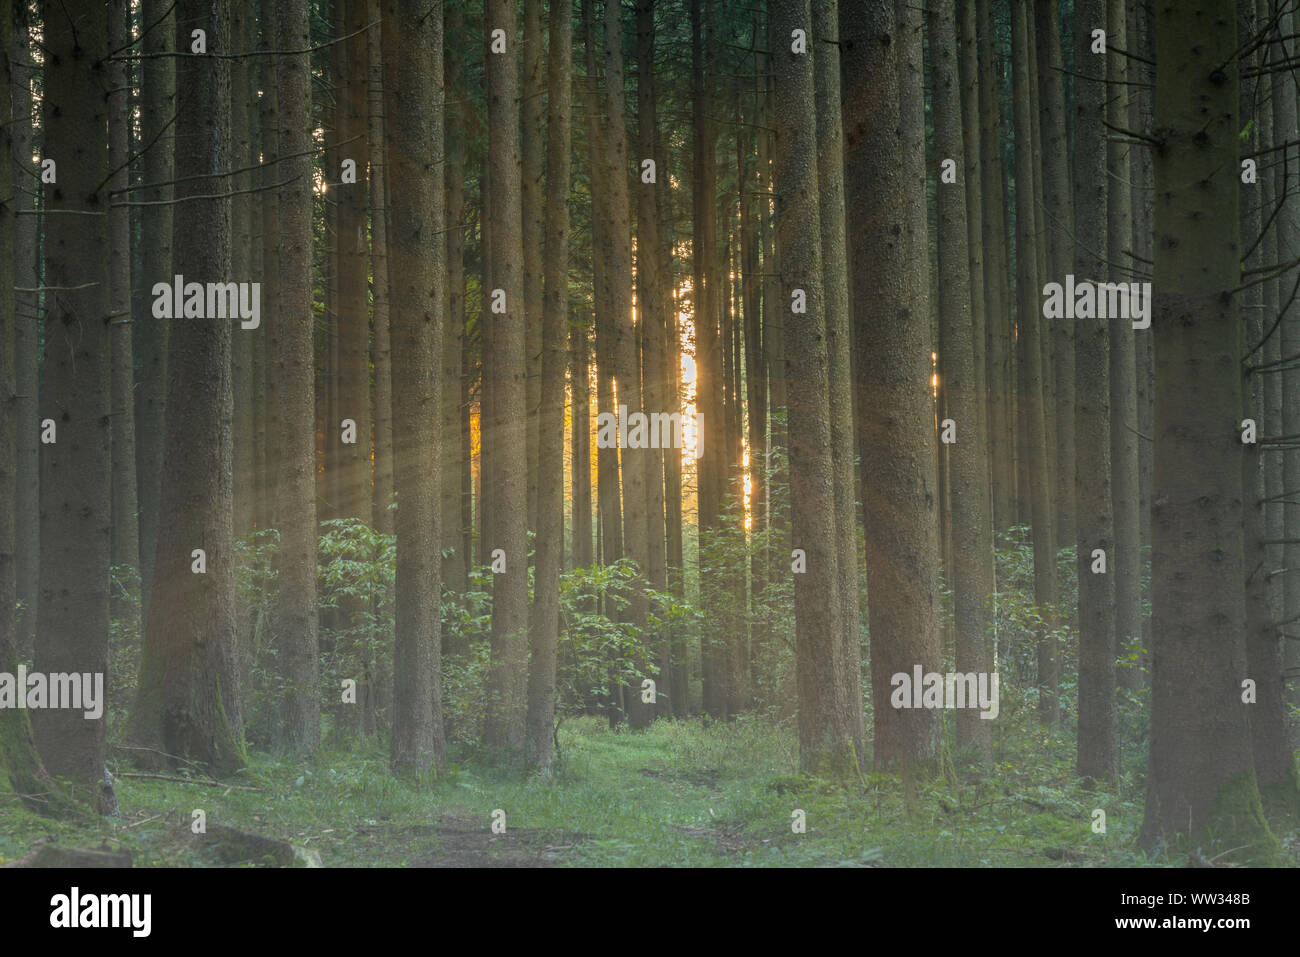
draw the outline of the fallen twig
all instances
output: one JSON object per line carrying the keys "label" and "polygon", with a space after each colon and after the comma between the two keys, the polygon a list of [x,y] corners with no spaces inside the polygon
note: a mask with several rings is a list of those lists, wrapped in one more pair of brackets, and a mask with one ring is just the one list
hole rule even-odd
{"label": "fallen twig", "polygon": [[212,780],[200,780],[146,773],[121,773],[116,776],[122,778],[149,779],[168,781],[178,783],[226,788],[231,790],[254,791],[264,791],[263,788],[251,786],[232,785]]}

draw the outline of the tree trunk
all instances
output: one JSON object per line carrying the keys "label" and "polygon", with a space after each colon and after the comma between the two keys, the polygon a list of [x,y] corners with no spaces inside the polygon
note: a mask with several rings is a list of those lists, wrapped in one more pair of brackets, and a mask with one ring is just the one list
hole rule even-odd
{"label": "tree trunk", "polygon": [[[1043,143],[1041,163],[1046,231],[1042,241],[1047,245],[1048,281],[1062,282],[1072,268],[1074,221],[1069,171],[1070,148],[1067,141],[1059,9],[1055,0],[1034,0],[1041,128]],[[1055,433],[1052,444],[1057,448],[1056,481],[1054,488],[1057,545],[1074,541],[1076,535],[1074,401],[1076,392],[1073,324],[1061,321],[1044,334],[1044,343],[1050,338],[1053,346],[1050,371],[1056,396],[1053,419],[1046,427]]]}
{"label": "tree trunk", "polygon": [[530,628],[531,655],[528,682],[528,719],[529,757],[544,774],[550,775],[553,752],[559,581],[563,558],[564,415],[568,286],[569,195],[571,155],[571,69],[572,17],[569,3],[552,3],[550,15],[548,74],[546,241],[544,262],[545,294],[541,340],[543,348],[540,391],[538,454],[540,474],[534,598]]}
{"label": "tree trunk", "polygon": [[[1133,330],[1131,323],[1109,320],[1110,352],[1112,498],[1115,546],[1108,571],[1115,579],[1116,648],[1122,657],[1141,635],[1139,479],[1136,361],[1136,341],[1150,336],[1150,330]],[[1130,144],[1110,135],[1107,144],[1107,177],[1108,271],[1117,282],[1129,278],[1125,273],[1137,262],[1132,259],[1132,218]],[[1107,0],[1107,120],[1111,127],[1127,128],[1128,120],[1128,54],[1128,49],[1126,0]]]}
{"label": "tree trunk", "polygon": [[776,103],[777,152],[775,166],[777,202],[777,243],[782,255],[782,298],[799,316],[785,323],[786,378],[801,385],[789,397],[794,546],[806,554],[806,571],[795,575],[796,663],[799,704],[800,769],[835,776],[854,773],[858,768],[853,717],[844,693],[845,650],[835,598],[838,585],[834,462],[832,448],[825,284],[822,268],[823,237],[820,216],[815,106],[814,59],[820,50],[793,51],[792,30],[810,30],[812,14],[808,0],[772,0],[769,6],[775,48],[772,52]]}
{"label": "tree trunk", "polygon": [[[338,399],[336,414],[326,425],[324,433],[325,447],[336,449],[337,489],[335,516],[371,522],[372,514],[370,438],[372,421],[370,398],[370,294],[368,279],[370,253],[366,227],[368,135],[366,83],[360,78],[367,77],[367,0],[347,0],[340,36],[349,37],[337,46],[345,59],[345,71],[336,86],[339,135],[338,159],[354,161],[357,183],[340,182],[334,193],[337,213],[338,314],[334,319],[339,336]],[[342,422],[348,418],[355,424],[353,443],[342,442]],[[328,181],[340,178],[341,166],[326,171]],[[345,607],[341,614],[347,618],[352,611]]]}
{"label": "tree trunk", "polygon": [[[988,445],[984,438],[982,409],[985,401],[977,356],[983,330],[981,301],[973,295],[969,254],[968,201],[970,166],[961,182],[938,185],[938,221],[939,315],[947,354],[942,356],[949,416],[957,426],[957,441],[949,449],[949,478],[952,507],[952,580],[956,638],[955,659],[957,672],[990,674],[994,671],[991,652],[992,618],[988,600],[994,589],[992,526],[988,480]],[[964,141],[962,122],[962,89],[958,77],[957,32],[953,0],[941,0],[929,10],[928,25],[936,155],[963,161],[971,153]],[[957,744],[978,749],[987,761],[992,743],[990,723],[969,707],[956,713]]]}
{"label": "tree trunk", "polygon": [[[939,756],[940,718],[933,710],[891,708],[892,676],[921,665],[923,672],[938,670],[940,659],[939,564],[936,513],[934,407],[930,390],[931,352],[925,233],[919,68],[921,36],[911,11],[904,16],[892,5],[854,0],[841,4],[840,31],[843,70],[846,189],[854,343],[855,406],[861,473],[871,645],[872,696],[875,703],[875,767],[879,770],[928,764]],[[916,90],[902,98],[900,89],[909,82]]]}
{"label": "tree trunk", "polygon": [[[695,332],[696,410],[703,424],[698,440],[703,442],[701,457],[696,460],[699,549],[702,554],[713,546],[721,512],[721,472],[725,441],[722,396],[721,360],[718,323],[722,303],[713,250],[716,245],[714,133],[706,100],[706,23],[708,16],[706,0],[691,0],[693,145],[694,151],[692,249],[694,272],[692,287]],[[725,649],[706,632],[702,637],[701,656],[704,712],[714,718],[726,719]],[[701,595],[706,601],[713,583],[701,582]]]}
{"label": "tree trunk", "polygon": [[265,54],[259,58],[261,69],[260,84],[263,89],[261,119],[262,143],[261,194],[264,213],[262,246],[263,270],[263,301],[268,304],[270,314],[262,325],[260,351],[264,356],[264,430],[266,438],[260,498],[265,504],[264,527],[278,527],[277,496],[281,457],[279,446],[282,386],[275,374],[274,365],[281,337],[279,260],[281,241],[278,190],[273,187],[284,179],[279,160],[280,103],[279,72],[269,51],[277,50],[280,14],[276,4],[263,4],[259,49]]}
{"label": "tree trunk", "polygon": [[435,172],[444,150],[443,5],[415,0],[384,0],[382,29],[387,155],[391,195],[403,199],[391,206],[389,224],[389,280],[393,386],[394,485],[398,503],[393,712],[390,764],[395,772],[409,774],[442,773],[446,761],[441,692],[440,605],[440,387],[438,371],[445,289],[444,189],[441,176]]}
{"label": "tree trunk", "polygon": [[[1139,476],[1139,544],[1146,549],[1139,552],[1138,567],[1141,578],[1149,580],[1148,567],[1151,532],[1151,496],[1154,452],[1151,441],[1140,437],[1153,435],[1153,399],[1154,365],[1153,338],[1148,331],[1136,340],[1136,380]],[[1138,264],[1152,262],[1153,210],[1152,150],[1140,147],[1132,154],[1133,238]],[[1130,45],[1139,56],[1153,63],[1154,57],[1151,34],[1152,6],[1143,2],[1130,4]],[[1149,136],[1151,132],[1153,99],[1151,88],[1134,87],[1130,91],[1130,128]],[[1141,617],[1142,650],[1137,660],[1144,663],[1149,659],[1151,624],[1149,612],[1144,610]],[[1119,678],[1126,687],[1136,689],[1144,686],[1144,672],[1138,667],[1126,667]],[[1154,67],[1130,65],[1140,81],[1150,81],[1154,75]],[[1266,109],[1260,112],[1266,114],[1271,131],[1271,111]],[[1280,459],[1270,455],[1270,461],[1280,467]],[[1263,132],[1263,118],[1261,114],[1257,127]],[[1277,376],[1269,376],[1272,380],[1280,386]]]}
{"label": "tree trunk", "polygon": [[[767,494],[769,505],[769,543],[765,576],[768,581],[779,581],[787,574],[790,558],[788,491],[788,432],[783,333],[783,313],[789,306],[780,302],[779,262],[774,243],[773,213],[771,87],[768,54],[761,54],[756,72],[760,82],[758,123],[762,126],[757,135],[761,211],[758,218],[763,260],[762,338],[765,345],[772,417],[767,459],[762,465],[768,471]],[[764,712],[781,703],[783,712],[792,713],[779,682],[777,667],[777,645],[767,640],[773,632],[772,613],[768,608],[767,622],[756,634],[760,644],[753,650],[758,662],[756,705]]]}
{"label": "tree trunk", "polygon": [[1155,156],[1156,225],[1153,328],[1156,334],[1155,467],[1153,518],[1153,667],[1149,773],[1141,843],[1149,848],[1182,835],[1234,853],[1235,860],[1275,860],[1278,845],[1262,815],[1251,752],[1248,710],[1241,702],[1240,678],[1246,666],[1242,544],[1242,442],[1231,421],[1241,407],[1240,316],[1231,291],[1240,284],[1238,225],[1238,89],[1235,71],[1222,71],[1238,46],[1232,0],[1201,0],[1177,10],[1157,6],[1155,24],[1157,56],[1156,123],[1164,144]]}
{"label": "tree trunk", "polygon": [[[253,532],[256,488],[253,478],[254,439],[253,432],[253,367],[254,340],[250,329],[232,337],[232,388],[234,407],[232,467],[234,471],[233,490],[233,535],[242,538]],[[256,107],[256,86],[253,79],[254,61],[248,58],[231,60],[231,168],[242,170],[256,165],[256,154],[252,148],[250,102]],[[252,184],[252,173],[245,172],[229,177],[229,189],[241,194],[231,197],[231,275],[237,281],[254,281],[252,226],[255,196],[246,191]],[[253,49],[256,34],[253,11],[238,3],[232,9],[232,36],[239,50]],[[241,646],[245,643],[241,629]]]}
{"label": "tree trunk", "polygon": [[[1284,538],[1284,512],[1283,455],[1272,453],[1262,456],[1265,480],[1265,494],[1269,499],[1264,516],[1267,540],[1279,541]],[[1276,425],[1281,435],[1290,430],[1283,428],[1282,403],[1282,375],[1273,373],[1261,376],[1263,388],[1263,421]],[[1272,279],[1261,284],[1263,325],[1266,330],[1275,320],[1279,312],[1278,280]],[[1275,145],[1272,103],[1261,98],[1256,117],[1260,145],[1265,148]],[[1275,184],[1278,177],[1274,171],[1265,170],[1259,175],[1260,207],[1264,215],[1271,215],[1275,205]],[[1271,228],[1263,231],[1259,244],[1258,263],[1264,265],[1278,262],[1276,231]],[[1273,364],[1282,358],[1281,333],[1275,329],[1265,342],[1257,361]],[[1272,617],[1274,621],[1284,620],[1284,582],[1276,582],[1272,589]],[[1268,569],[1284,568],[1282,545],[1268,546]],[[1256,0],[1256,21],[1261,27],[1269,21],[1271,14],[1270,0]],[[1269,61],[1272,46],[1264,45],[1260,52],[1261,66]],[[1271,89],[1271,75],[1260,76],[1261,89]],[[1243,236],[1243,243],[1255,238]]]}
{"label": "tree trunk", "polygon": [[[1297,93],[1294,78],[1284,71],[1273,72],[1272,102],[1274,142],[1278,148],[1271,160],[1277,170],[1276,262],[1289,263],[1300,257],[1300,205],[1293,196],[1300,184],[1300,118],[1297,114]],[[1281,356],[1293,356],[1300,353],[1300,303],[1294,294],[1300,279],[1300,267],[1291,267],[1278,276]],[[1287,495],[1284,510],[1284,539],[1299,539],[1284,546],[1282,567],[1300,569],[1300,500]],[[1288,427],[1300,421],[1300,369],[1293,366],[1280,373],[1282,398],[1282,423]],[[1275,45],[1270,45],[1274,62],[1289,62],[1296,48],[1293,42],[1280,41],[1276,38],[1292,38],[1296,21],[1294,10],[1285,6],[1279,10],[1274,31]],[[1300,572],[1283,575],[1283,621],[1300,616]],[[1280,453],[1283,463],[1283,490],[1300,489],[1300,448],[1291,448]],[[1300,667],[1300,642],[1287,642],[1286,663],[1289,668]],[[1293,685],[1289,699],[1293,705],[1300,703],[1300,685]]]}
{"label": "tree trunk", "polygon": [[542,336],[543,314],[543,158],[545,146],[542,55],[541,0],[524,0],[523,10],[521,119],[522,123],[521,156],[522,169],[521,188],[523,257],[523,311],[526,341],[525,401],[526,429],[526,529],[538,530],[539,452],[539,409],[543,345]]}
{"label": "tree trunk", "polygon": [[[1074,319],[1076,374],[1075,413],[1079,663],[1079,724],[1077,742],[1077,768],[1081,776],[1112,781],[1118,774],[1115,695],[1116,683],[1115,580],[1114,576],[1115,536],[1111,501],[1110,320],[1093,317]],[[1107,192],[1105,111],[1106,87],[1097,79],[1076,78],[1075,160],[1076,240],[1074,267],[1077,281],[1100,281],[1105,274]],[[1102,0],[1087,0],[1076,8],[1075,64],[1095,62],[1089,25],[1103,22]],[[1094,571],[1096,550],[1104,555],[1105,571]]]}
{"label": "tree trunk", "polygon": [[[644,413],[636,332],[632,315],[632,275],[630,211],[628,192],[628,145],[624,120],[625,108],[621,13],[619,4],[607,4],[605,10],[606,183],[607,197],[605,216],[609,231],[609,276],[615,340],[615,362],[619,419],[638,411]],[[639,575],[633,586],[625,618],[640,635],[646,627],[648,605],[644,589],[648,561],[647,518],[647,449],[629,448],[621,450],[621,484],[623,500],[623,538],[626,555],[636,563]],[[642,700],[638,689],[629,688],[624,691],[625,708],[633,728],[647,726],[654,712]]]}
{"label": "tree trunk", "polygon": [[[279,663],[286,686],[281,700],[280,744],[296,754],[311,754],[320,742],[320,702],[316,589],[316,474],[314,366],[313,357],[312,262],[310,91],[309,54],[284,54],[278,58],[280,96],[280,178],[293,180],[282,188],[279,211],[281,250],[279,261],[280,327],[275,376],[281,390],[277,511],[280,534],[279,592],[275,619],[279,642]],[[280,5],[280,43],[284,49],[304,49],[310,45],[307,0],[288,0]],[[338,439],[327,432],[327,448]]]}
{"label": "tree trunk", "polygon": [[[370,172],[369,185],[373,327],[372,350],[374,381],[372,396],[374,460],[373,523],[376,530],[385,534],[394,534],[393,489],[393,413],[388,239],[389,223],[386,148],[381,30],[371,27],[367,32],[368,104],[367,125]],[[381,19],[380,0],[369,0],[366,16],[370,24]]]}
{"label": "tree trunk", "polygon": [[1007,320],[1012,310],[1009,282],[1009,242],[1005,218],[1006,201],[1002,151],[1002,121],[997,91],[997,80],[991,0],[969,0],[976,3],[978,21],[981,182],[984,207],[982,226],[982,244],[984,251],[984,283],[988,321],[986,328],[986,354],[988,401],[988,425],[992,476],[994,528],[1003,531],[1015,523],[1015,454],[1011,440],[1014,430],[1012,384],[1006,374],[1010,345],[1006,335]]}
{"label": "tree trunk", "polygon": [[[142,46],[140,122],[141,142],[154,144],[143,155],[141,202],[146,203],[141,212],[141,273],[147,284],[172,279],[172,250],[174,127],[167,128],[174,120],[176,59],[166,55],[175,45],[175,16],[170,0],[142,0],[141,20],[155,26],[143,35]],[[160,515],[159,505],[165,427],[166,367],[171,321],[155,318],[147,300],[133,318],[139,325],[133,344],[138,353],[137,364],[140,373],[135,402],[142,612],[147,615],[152,590]],[[273,302],[268,289],[263,287],[264,301]],[[141,682],[148,670],[142,662]],[[147,641],[144,661],[148,661]]]}
{"label": "tree trunk", "polygon": [[1022,454],[1031,486],[1020,491],[1031,496],[1034,567],[1034,599],[1045,622],[1038,630],[1039,717],[1044,723],[1053,724],[1059,719],[1059,665],[1051,607],[1057,600],[1056,543],[1054,532],[1049,463],[1047,459],[1040,321],[1041,304],[1036,260],[1036,238],[1033,233],[1034,161],[1031,128],[1034,118],[1029,102],[1027,0],[1015,0],[1013,7],[1013,81],[1015,93],[1016,220],[1017,352],[1022,374],[1019,407],[1023,445]]}
{"label": "tree trunk", "polygon": [[[741,184],[742,235],[746,243],[744,266],[746,281],[745,322],[746,404],[748,419],[750,498],[750,644],[748,666],[751,691],[747,703],[750,707],[766,705],[771,681],[766,664],[772,645],[770,618],[763,604],[763,593],[767,587],[772,560],[767,528],[769,437],[767,420],[769,399],[768,378],[769,345],[763,327],[764,297],[768,284],[764,273],[766,249],[767,199],[763,194],[766,171],[762,150],[755,151],[768,132],[741,126],[745,157],[758,160],[753,173],[747,172]],[[760,51],[765,40],[756,14],[753,24],[754,70],[754,107],[747,116],[755,128],[762,122],[766,78]],[[850,517],[850,525],[856,530],[856,518]],[[838,26],[832,19],[832,36]]]}
{"label": "tree trunk", "polygon": [[[43,155],[57,159],[57,188],[46,189],[45,284],[46,289],[43,415],[55,419],[58,440],[43,448],[44,481],[41,490],[40,604],[37,623],[35,671],[105,673],[108,665],[110,529],[110,352],[108,247],[109,159],[107,103],[109,80],[101,66],[109,51],[105,9],[95,7],[77,12],[51,8],[44,22]],[[32,713],[32,728],[45,765],[51,775],[67,778],[75,797],[98,809],[105,757],[105,720],[87,721],[79,711],[46,708]]]}
{"label": "tree trunk", "polygon": [[836,674],[844,684],[840,693],[849,713],[858,765],[867,765],[861,677],[862,648],[858,587],[858,540],[853,401],[850,361],[851,352],[844,194],[843,140],[840,103],[841,79],[838,44],[823,42],[839,35],[837,0],[812,0],[811,6],[814,68],[817,168],[821,252],[824,281],[824,316],[828,357],[827,375],[831,454],[834,479],[834,511],[836,572],[833,633],[842,646],[843,666]]}
{"label": "tree trunk", "polygon": [[490,670],[487,679],[488,697],[484,744],[519,757],[524,751],[526,739],[526,695],[528,652],[528,558],[525,532],[527,497],[525,408],[526,349],[520,176],[521,172],[518,65],[515,57],[516,19],[514,0],[488,0],[484,30],[504,30],[507,45],[504,53],[487,52],[488,106],[490,132],[491,204],[491,245],[488,251],[493,287],[504,295],[504,312],[487,311],[485,354],[492,353],[492,377],[483,384],[492,394],[492,417],[484,434],[484,447],[493,446],[493,474],[485,474],[485,484],[493,485],[492,507],[496,514],[492,537],[484,546],[489,555],[500,548],[506,564],[503,572],[494,575]]}
{"label": "tree trunk", "polygon": [[[1261,445],[1252,442],[1243,447],[1243,553],[1245,577],[1246,657],[1248,673],[1256,683],[1256,700],[1250,721],[1255,769],[1259,788],[1296,786],[1296,770],[1288,740],[1286,686],[1281,628],[1276,624],[1275,577],[1268,559],[1266,518],[1264,461],[1276,455],[1261,456]],[[1262,357],[1257,351],[1242,364],[1243,418],[1262,423],[1271,434],[1286,434],[1283,423],[1267,418],[1264,407],[1265,380],[1275,379],[1277,375],[1250,375],[1251,367],[1258,365]],[[1255,109],[1265,78],[1239,78],[1240,123],[1250,131],[1240,142],[1243,153],[1255,153],[1266,144],[1260,122],[1262,114],[1271,114],[1271,108]],[[1241,293],[1246,349],[1254,349],[1272,318],[1266,322],[1264,284],[1252,283]],[[1263,192],[1258,188],[1242,188],[1239,218],[1243,253],[1254,244],[1262,228],[1265,210],[1252,194]],[[1253,2],[1237,6],[1238,35],[1244,38],[1256,36],[1257,21]],[[1247,268],[1269,267],[1275,260],[1265,258],[1259,245],[1242,263]],[[1258,69],[1262,58],[1259,50],[1241,61],[1242,68]],[[1259,181],[1268,182],[1267,173]]]}
{"label": "tree trunk", "polygon": [[[245,765],[234,602],[232,515],[232,399],[230,372],[233,321],[210,319],[175,322],[169,338],[167,410],[160,511],[168,518],[159,530],[155,591],[146,622],[145,642],[158,648],[160,673],[167,676],[159,692],[141,680],[136,703],[141,721],[159,721],[160,733],[141,722],[141,744],[160,740],[159,750],[228,773]],[[227,60],[184,56],[177,61],[176,198],[202,197],[184,203],[184,217],[173,224],[174,273],[188,277],[224,277],[230,270],[230,211],[227,180],[220,175],[230,160],[225,155],[214,170],[214,158],[229,139],[230,90]],[[177,5],[177,34],[187,38],[195,28],[206,29],[211,50],[229,46],[229,7],[223,2],[215,7],[187,0]],[[207,571],[196,573],[200,559],[194,550],[202,548]]]}
{"label": "tree trunk", "polygon": [[[610,266],[609,262],[610,244],[608,221],[603,205],[608,196],[605,135],[602,122],[597,78],[594,4],[587,0],[583,5],[586,82],[585,102],[592,188],[593,295],[595,315],[598,414],[614,414],[613,372],[615,361],[613,342]],[[598,544],[597,561],[611,564],[623,555],[621,507],[618,477],[619,449],[612,447],[597,448],[597,465],[598,525],[596,535]]]}
{"label": "tree trunk", "polygon": [[[109,168],[112,172],[109,184],[109,320],[111,328],[111,361],[112,563],[133,568],[139,567],[139,545],[134,426],[133,417],[134,381],[131,311],[131,223],[126,191],[129,181],[130,132],[128,125],[128,88],[124,61],[117,60],[109,62]],[[119,49],[130,41],[125,0],[113,0],[107,11],[110,49]],[[117,605],[123,585],[115,581],[112,598],[118,611],[125,614],[126,604]]]}
{"label": "tree trunk", "polygon": [[[19,636],[15,614],[16,580],[15,505],[19,455],[17,428],[22,419],[13,413],[0,416],[0,668],[12,674],[20,659]],[[0,710],[0,776],[29,809],[48,813],[65,808],[57,787],[44,767],[35,747],[26,709],[7,708]],[[25,208],[21,202],[0,202],[0,397],[8,409],[17,406],[15,367],[15,333],[23,321],[16,313],[22,300],[15,293],[15,237],[22,234],[14,213]],[[12,19],[6,11],[0,12],[0,157],[22,146],[24,137],[12,133],[29,128],[25,122],[13,123],[15,101],[21,104],[23,98],[10,95],[16,81],[11,72],[21,53],[25,61],[25,36],[11,47],[10,30],[26,34],[26,19],[17,17],[17,4]],[[0,196],[14,196],[15,172],[27,170],[27,158],[20,166],[16,161],[0,163]],[[38,434],[32,422],[33,435]]]}
{"label": "tree trunk", "polygon": [[573,552],[572,563],[575,568],[589,568],[594,562],[591,489],[590,398],[589,331],[586,323],[575,323],[569,333],[571,341],[572,424],[571,429],[573,492]]}
{"label": "tree trunk", "polygon": [[[645,411],[669,413],[677,410],[676,394],[666,388],[670,291],[665,269],[657,193],[670,187],[666,179],[662,185],[637,183],[637,298],[642,343],[644,382],[643,392]],[[638,126],[639,160],[654,158],[657,173],[669,166],[657,146],[657,111],[654,66],[655,47],[654,0],[638,0],[636,7]],[[664,458],[681,452],[656,448],[642,453],[646,492],[646,578],[649,585],[661,593],[667,592],[664,473]],[[671,682],[671,649],[666,635],[652,635],[656,689],[657,714],[667,714],[678,690]]]}
{"label": "tree trunk", "polygon": [[[13,192],[13,237],[14,335],[16,447],[16,485],[14,494],[16,599],[21,603],[16,625],[16,647],[24,658],[31,654],[39,592],[39,542],[40,434],[38,354],[39,294],[33,291],[38,286],[37,257],[37,221],[31,189]],[[27,4],[12,4],[12,40],[9,48],[13,115],[22,119],[11,127],[14,183],[34,184],[38,180],[31,164],[35,146],[31,117],[32,105],[31,79],[35,69],[30,57]]]}
{"label": "tree trunk", "polygon": [[[441,357],[444,392],[442,404],[443,462],[441,496],[443,548],[450,553],[443,561],[442,576],[446,588],[459,593],[467,590],[469,568],[461,533],[462,496],[460,380],[465,329],[465,198],[464,181],[467,90],[462,80],[463,54],[458,38],[464,34],[464,16],[460,4],[453,4],[448,13],[446,31],[451,40],[446,51],[446,84],[449,94],[446,137],[448,160],[445,167],[448,313],[444,327]],[[456,648],[454,653],[463,654],[469,648]]]}
{"label": "tree trunk", "polygon": [[[1033,246],[1035,254],[1035,275],[1037,284],[1045,283],[1050,263],[1047,245],[1048,230],[1044,213],[1045,203],[1043,177],[1044,167],[1041,161],[1043,154],[1039,70],[1037,52],[1037,27],[1034,20],[1032,0],[1027,0],[1024,13],[1028,70],[1027,85],[1030,101],[1029,126],[1031,133],[1031,162],[1033,177]],[[1049,517],[1053,525],[1053,542],[1060,544],[1060,530],[1056,524],[1058,506],[1060,437],[1054,433],[1058,400],[1056,384],[1052,375],[1053,363],[1053,337],[1044,326],[1037,336],[1039,348],[1041,387],[1040,399],[1044,426],[1044,471],[1033,478],[1034,485],[1045,478],[1051,493]]]}

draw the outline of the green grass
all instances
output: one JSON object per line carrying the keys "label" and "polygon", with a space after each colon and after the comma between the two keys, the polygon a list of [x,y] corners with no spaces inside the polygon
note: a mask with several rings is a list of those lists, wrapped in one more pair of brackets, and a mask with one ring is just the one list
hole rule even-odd
{"label": "green grass", "polygon": [[[228,783],[261,789],[241,790],[118,776],[117,790],[124,817],[114,821],[47,822],[23,809],[12,795],[0,795],[0,858],[18,858],[44,837],[64,846],[97,847],[103,842],[132,850],[137,867],[210,864],[189,842],[192,810],[203,809],[209,826],[221,824],[278,837],[318,850],[326,866],[384,866],[441,863],[576,866],[1184,866],[1186,858],[1148,857],[1134,846],[1142,815],[1140,780],[1134,772],[1113,789],[1090,789],[1071,770],[1072,747],[1064,735],[1017,725],[985,769],[954,759],[954,780],[923,782],[909,802],[898,776],[869,774],[846,786],[798,775],[794,731],[749,717],[729,724],[660,721],[646,731],[610,730],[600,719],[566,719],[555,779],[526,778],[462,757],[439,782],[425,786],[395,778],[388,772],[386,748],[377,742],[322,754],[307,765],[255,753],[248,771]],[[1297,863],[1297,823],[1290,819],[1273,822],[1292,864]],[[492,811],[506,811],[506,833],[491,834]],[[1092,832],[1093,809],[1106,812],[1106,833]],[[792,832],[792,811],[804,811],[806,833]]]}

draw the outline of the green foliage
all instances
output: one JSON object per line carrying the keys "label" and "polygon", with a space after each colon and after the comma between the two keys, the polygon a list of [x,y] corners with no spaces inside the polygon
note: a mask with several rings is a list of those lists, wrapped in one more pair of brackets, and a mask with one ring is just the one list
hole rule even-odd
{"label": "green foliage", "polygon": [[[870,773],[853,782],[833,782],[799,774],[794,732],[752,717],[729,723],[657,722],[645,731],[612,730],[598,717],[568,719],[559,732],[565,767],[554,779],[527,778],[486,764],[457,763],[432,787],[416,785],[389,774],[387,748],[379,741],[353,743],[304,762],[257,753],[237,782],[260,790],[202,790],[209,817],[318,849],[327,866],[402,866],[449,861],[470,867],[501,863],[562,866],[967,866],[1178,866],[1186,863],[1186,850],[1147,855],[1134,844],[1142,822],[1142,781],[1127,775],[1113,788],[1085,787],[1073,773],[1070,736],[1038,730],[1030,720],[1009,728],[992,767],[956,761],[957,782],[919,782],[909,810],[898,775]],[[69,846],[93,846],[106,839],[133,852],[137,866],[203,865],[187,839],[196,788],[171,781],[119,778],[117,787],[126,822],[86,816],[65,822],[41,819],[13,800],[0,800],[0,859],[20,857],[41,837]],[[509,840],[484,840],[490,808],[508,808]],[[1285,863],[1296,865],[1294,821],[1273,825],[1286,839]],[[1107,833],[1091,831],[1092,811],[1106,809]],[[807,833],[792,832],[792,811],[804,811]]]}
{"label": "green foliage", "polygon": [[386,716],[380,703],[362,698],[374,688],[385,662],[391,660],[396,570],[396,536],[382,534],[358,518],[324,520],[318,546],[318,600],[321,613],[321,678],[324,689],[339,689],[344,678],[359,680],[359,705],[370,708],[376,721],[383,725]]}
{"label": "green foliage", "polygon": [[110,621],[109,648],[109,665],[106,680],[108,735],[111,741],[124,726],[133,702],[138,681],[138,671],[143,628],[141,617],[141,583],[138,571],[128,566],[114,565],[110,567],[110,592],[114,614]]}

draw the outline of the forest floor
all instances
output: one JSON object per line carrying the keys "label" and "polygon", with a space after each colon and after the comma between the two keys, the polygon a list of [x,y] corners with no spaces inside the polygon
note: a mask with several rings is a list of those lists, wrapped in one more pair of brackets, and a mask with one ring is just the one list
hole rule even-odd
{"label": "forest floor", "polygon": [[[1136,774],[1128,774],[1116,789],[1087,788],[1071,771],[1072,750],[1065,737],[1027,728],[997,749],[994,763],[982,772],[957,760],[949,778],[907,788],[895,775],[867,775],[847,786],[799,776],[794,730],[749,718],[726,725],[661,721],[645,731],[610,730],[602,720],[566,719],[560,731],[561,751],[554,780],[529,779],[470,761],[451,765],[443,779],[427,787],[391,776],[385,748],[374,742],[352,750],[325,750],[309,765],[256,754],[245,773],[220,785],[139,778],[125,761],[115,768],[120,819],[49,821],[26,812],[12,795],[0,795],[0,863],[28,854],[45,842],[64,848],[121,848],[131,852],[136,866],[222,866],[190,831],[195,810],[203,810],[209,832],[227,827],[288,841],[330,866],[515,867],[592,866],[1187,866],[1187,857],[1149,857],[1134,846],[1142,815],[1142,792]],[[1300,867],[1300,821],[1272,816],[1271,823],[1291,862]],[[495,811],[504,811],[505,832],[492,833]],[[1105,811],[1105,833],[1092,830],[1097,809]],[[802,811],[806,830],[795,834],[796,811]],[[247,866],[269,860],[225,860]]]}

